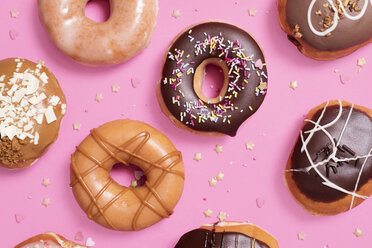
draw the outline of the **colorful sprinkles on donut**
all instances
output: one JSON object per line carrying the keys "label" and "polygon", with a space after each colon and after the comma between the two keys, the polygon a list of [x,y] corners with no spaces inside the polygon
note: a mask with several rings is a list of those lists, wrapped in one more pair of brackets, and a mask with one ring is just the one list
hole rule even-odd
{"label": "colorful sprinkles on donut", "polygon": [[[233,25],[219,22],[207,22],[192,27],[180,35],[175,40],[168,51],[160,84],[161,97],[167,109],[177,120],[191,129],[198,131],[217,132],[235,136],[240,125],[259,108],[267,92],[268,79],[265,60],[261,50],[253,38],[245,31]],[[225,84],[218,97],[211,99],[204,96],[200,89],[203,80],[205,65],[214,64],[222,68],[225,78]]]}

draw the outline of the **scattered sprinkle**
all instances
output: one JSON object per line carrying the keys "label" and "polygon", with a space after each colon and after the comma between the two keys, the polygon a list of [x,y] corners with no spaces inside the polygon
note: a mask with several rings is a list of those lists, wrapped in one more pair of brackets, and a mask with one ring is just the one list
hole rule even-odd
{"label": "scattered sprinkle", "polygon": [[9,33],[10,39],[13,40],[14,40],[18,37],[19,33],[18,31],[14,30],[10,30]]}
{"label": "scattered sprinkle", "polygon": [[142,82],[137,78],[131,78],[131,84],[133,88],[137,88],[140,84]]}
{"label": "scattered sprinkle", "polygon": [[334,69],[334,73],[338,73],[338,69]]}
{"label": "scattered sprinkle", "polygon": [[131,185],[130,186],[134,188],[138,186],[138,181],[136,180],[131,180]]}
{"label": "scattered sprinkle", "polygon": [[246,163],[243,163],[242,165],[243,167],[247,167],[250,166]]}
{"label": "scattered sprinkle", "polygon": [[222,181],[224,178],[224,174],[220,172],[219,172],[216,177],[216,178],[218,181]]}
{"label": "scattered sprinkle", "polygon": [[43,204],[46,208],[47,207],[51,204],[51,202],[50,198],[44,198],[42,202],[42,206]]}
{"label": "scattered sprinkle", "polygon": [[356,237],[361,237],[363,235],[362,230],[361,230],[357,228],[356,227],[354,234]]}
{"label": "scattered sprinkle", "polygon": [[298,88],[298,82],[296,81],[291,81],[290,84],[290,86],[288,86],[294,90],[297,88]]}
{"label": "scattered sprinkle", "polygon": [[17,224],[18,222],[18,224],[22,222],[24,220],[24,216],[21,214],[15,214],[15,220]]}
{"label": "scattered sprinkle", "polygon": [[50,185],[51,183],[50,179],[48,178],[44,178],[42,182],[42,185],[46,187]]}
{"label": "scattered sprinkle", "polygon": [[111,86],[112,90],[112,92],[116,93],[119,92],[120,88],[121,87],[117,84],[115,84]]}
{"label": "scattered sprinkle", "polygon": [[74,238],[76,241],[80,241],[84,240],[84,237],[82,232],[80,231],[76,233]]}
{"label": "scattered sprinkle", "polygon": [[226,212],[219,212],[218,218],[220,221],[224,221],[227,217],[228,216]]}
{"label": "scattered sprinkle", "polygon": [[213,150],[215,150],[217,154],[222,153],[223,149],[222,151],[222,146],[218,145],[216,145],[215,149]]}
{"label": "scattered sprinkle", "polygon": [[208,209],[205,211],[204,212],[205,217],[211,217],[211,216],[213,212],[212,210]]}
{"label": "scattered sprinkle", "polygon": [[300,232],[296,235],[298,236],[298,240],[304,240],[306,238],[306,234],[304,232]]}
{"label": "scattered sprinkle", "polygon": [[262,198],[257,198],[256,200],[256,204],[258,208],[262,208],[264,206],[265,202],[266,201]]}
{"label": "scattered sprinkle", "polygon": [[255,145],[255,144],[250,141],[246,143],[246,149],[249,150],[253,150],[253,149]]}
{"label": "scattered sprinkle", "polygon": [[342,84],[346,84],[349,79],[349,77],[347,75],[343,74],[341,74],[340,77],[340,81]]}
{"label": "scattered sprinkle", "polygon": [[251,8],[248,10],[249,16],[255,16],[257,11],[255,8]]}
{"label": "scattered sprinkle", "polygon": [[209,181],[209,186],[212,187],[216,186],[217,180],[214,178],[211,179],[207,181]]}
{"label": "scattered sprinkle", "polygon": [[95,243],[91,237],[88,237],[86,242],[86,246],[91,247],[95,246]]}
{"label": "scattered sprinkle", "polygon": [[261,59],[259,59],[254,63],[255,67],[259,68],[261,71],[263,68],[263,64]]}
{"label": "scattered sprinkle", "polygon": [[81,124],[80,122],[74,122],[73,125],[73,129],[76,130],[80,130],[82,125]]}
{"label": "scattered sprinkle", "polygon": [[366,63],[366,62],[365,58],[360,58],[357,60],[357,64],[359,67],[363,67]]}
{"label": "scattered sprinkle", "polygon": [[11,18],[18,18],[19,14],[19,11],[18,11],[14,9],[10,11]]}
{"label": "scattered sprinkle", "polygon": [[233,165],[233,163],[235,162],[231,161],[230,160],[229,165]]}
{"label": "scattered sprinkle", "polygon": [[176,19],[178,19],[180,16],[181,15],[180,10],[174,10],[172,14],[172,18],[173,17]]}
{"label": "scattered sprinkle", "polygon": [[98,102],[101,102],[103,99],[103,95],[101,93],[97,93],[99,94],[96,94],[95,100]]}
{"label": "scattered sprinkle", "polygon": [[195,153],[194,158],[193,159],[198,162],[201,160],[202,160],[202,154],[200,153]]}
{"label": "scattered sprinkle", "polygon": [[260,82],[260,83],[258,87],[259,90],[263,91],[267,90],[267,82]]}

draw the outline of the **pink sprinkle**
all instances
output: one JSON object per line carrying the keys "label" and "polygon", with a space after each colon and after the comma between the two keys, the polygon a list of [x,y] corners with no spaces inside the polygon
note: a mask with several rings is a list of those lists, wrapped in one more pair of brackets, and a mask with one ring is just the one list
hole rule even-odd
{"label": "pink sprinkle", "polygon": [[256,158],[255,157],[251,158],[254,160],[252,161],[256,161]]}
{"label": "pink sprinkle", "polygon": [[24,220],[24,216],[21,214],[15,214],[15,219],[16,223],[20,223],[21,222]]}
{"label": "pink sprinkle", "polygon": [[19,35],[18,31],[14,30],[10,30],[9,33],[9,37],[10,35],[11,40],[15,40],[18,36]]}
{"label": "pink sprinkle", "polygon": [[208,199],[205,197],[204,196],[203,201],[206,201]]}
{"label": "pink sprinkle", "polygon": [[340,77],[340,81],[343,85],[344,84],[348,81],[349,81],[349,77],[346,75],[345,74],[341,74]]}
{"label": "pink sprinkle", "polygon": [[260,69],[261,71],[263,68],[263,64],[261,59],[258,59],[255,63],[255,67]]}
{"label": "pink sprinkle", "polygon": [[265,202],[266,201],[262,198],[257,198],[256,200],[256,204],[258,208],[262,208],[264,206]]}
{"label": "pink sprinkle", "polygon": [[137,88],[140,84],[141,83],[139,79],[137,78],[132,78],[131,80],[131,84],[133,88]]}
{"label": "pink sprinkle", "polygon": [[77,232],[74,238],[76,241],[80,241],[84,240],[84,237],[82,232],[80,231],[78,232]]}

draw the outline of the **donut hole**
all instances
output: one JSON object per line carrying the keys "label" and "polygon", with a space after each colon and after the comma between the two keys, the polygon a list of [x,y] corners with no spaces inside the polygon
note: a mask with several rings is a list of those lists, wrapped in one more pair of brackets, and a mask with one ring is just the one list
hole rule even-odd
{"label": "donut hole", "polygon": [[110,4],[109,0],[89,0],[86,5],[85,10],[85,16],[90,19],[98,23],[102,23],[106,22],[109,18],[111,13],[110,10]]}
{"label": "donut hole", "polygon": [[145,175],[143,175],[143,171],[138,167],[134,165],[131,165],[127,166],[121,163],[116,163],[112,168],[110,172],[111,177],[119,184],[123,186],[127,187],[131,186],[132,182],[132,181],[136,180],[137,182],[137,187],[140,186],[144,185],[147,179]]}
{"label": "donut hole", "polygon": [[194,89],[198,97],[203,101],[207,103],[212,103],[214,104],[220,102],[225,95],[227,91],[228,83],[228,68],[224,61],[217,58],[211,58],[204,61],[196,68],[194,76]]}
{"label": "donut hole", "polygon": [[208,98],[216,98],[220,93],[222,89],[224,82],[224,77],[225,77],[221,67],[214,64],[208,64],[205,68],[205,74],[204,79],[202,85],[202,91],[204,95]]}

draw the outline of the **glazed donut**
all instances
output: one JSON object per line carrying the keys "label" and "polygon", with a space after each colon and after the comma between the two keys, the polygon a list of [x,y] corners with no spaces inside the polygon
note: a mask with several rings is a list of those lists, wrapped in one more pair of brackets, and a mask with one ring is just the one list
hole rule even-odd
{"label": "glazed donut", "polygon": [[359,48],[371,42],[372,42],[372,32],[370,25],[372,22],[372,1],[368,0],[351,0],[347,1],[337,0],[278,0],[278,14],[281,27],[287,34],[290,41],[297,46],[298,50],[305,55],[311,58],[319,60],[331,60],[345,56],[353,52]]}
{"label": "glazed donut", "polygon": [[210,248],[214,247],[227,248],[233,247],[238,248],[278,248],[279,246],[274,237],[273,237],[265,231],[253,224],[237,222],[219,222],[221,223],[204,225],[198,229],[193,230],[183,235],[174,248]]}
{"label": "glazed donut", "polygon": [[103,23],[98,23],[90,19],[85,16],[85,6],[89,0],[38,0],[39,14],[41,22],[55,45],[64,53],[81,64],[93,66],[118,64],[131,58],[147,47],[150,41],[151,35],[155,26],[158,9],[158,0],[110,0],[111,14],[108,20]]}
{"label": "glazed donut", "polygon": [[[116,230],[139,230],[152,225],[164,218],[170,216],[183,191],[184,179],[184,168],[181,154],[164,134],[143,122],[128,120],[117,120],[105,124],[91,131],[91,133],[77,148],[71,159],[71,185],[74,195],[80,206],[86,213],[88,217],[102,226]],[[134,164],[142,169],[147,179],[143,186],[135,187],[125,187],[114,181],[110,175],[110,171],[117,162],[126,165]]]}
{"label": "glazed donut", "polygon": [[54,75],[40,62],[37,64],[25,59],[15,58],[0,60],[0,166],[10,169],[18,169],[30,166],[40,157],[44,154],[52,143],[57,139],[61,122],[66,110],[66,104],[65,97]]}
{"label": "glazed donut", "polygon": [[56,234],[57,233],[47,232],[49,233],[44,233],[33,237],[15,246],[15,248],[88,248],[85,246],[79,245],[73,242],[66,239],[60,235]]}
{"label": "glazed donut", "polygon": [[316,215],[332,215],[344,212],[360,204],[372,194],[372,110],[343,101],[334,100],[322,104],[311,110],[307,116],[299,138],[286,165],[285,180],[287,185],[294,198],[309,212]]}
{"label": "glazed donut", "polygon": [[[248,118],[257,111],[264,99],[267,91],[267,73],[264,55],[256,41],[244,30],[234,25],[219,21],[209,21],[191,26],[176,37],[165,54],[164,63],[161,78],[158,85],[157,96],[162,110],[169,119],[177,126],[195,133],[211,135],[226,134],[230,136],[235,136],[240,125]],[[220,67],[224,74],[224,85],[218,97],[212,99],[205,96],[202,92],[202,86],[204,78],[205,68],[208,64],[214,64]]]}

